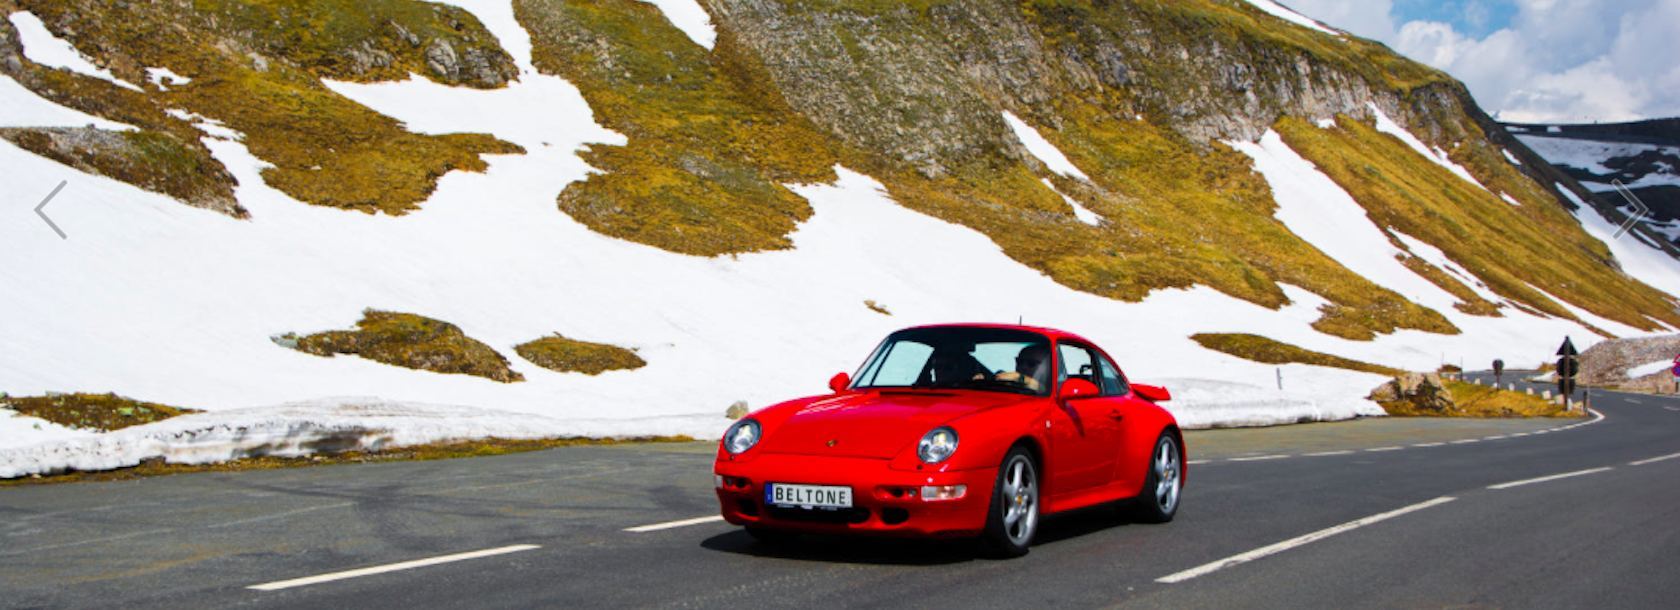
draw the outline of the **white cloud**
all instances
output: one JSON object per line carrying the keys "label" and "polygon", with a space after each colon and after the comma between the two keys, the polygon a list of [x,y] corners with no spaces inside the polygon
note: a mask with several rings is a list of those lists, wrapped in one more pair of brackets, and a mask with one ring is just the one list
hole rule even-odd
{"label": "white cloud", "polygon": [[1392,0],[1374,0],[1351,2],[1344,0],[1283,0],[1283,4],[1298,12],[1343,30],[1365,38],[1384,41],[1390,40],[1395,32],[1395,25],[1391,16]]}
{"label": "white cloud", "polygon": [[1291,0],[1290,5],[1303,13],[1356,34],[1384,42],[1405,55],[1446,71],[1467,84],[1481,105],[1507,120],[1538,122],[1622,121],[1680,115],[1680,24],[1680,0],[1617,0],[1613,3],[1591,0],[1516,0],[1517,11],[1510,24],[1481,38],[1469,37],[1448,23],[1422,21],[1394,24],[1391,0],[1354,3],[1340,0]]}

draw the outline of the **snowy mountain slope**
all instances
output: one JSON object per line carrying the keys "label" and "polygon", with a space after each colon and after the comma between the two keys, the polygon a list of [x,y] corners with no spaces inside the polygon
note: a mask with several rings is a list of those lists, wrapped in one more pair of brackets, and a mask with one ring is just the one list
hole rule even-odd
{"label": "snowy mountain slope", "polygon": [[[1594,337],[1578,320],[1626,334],[1645,332],[1594,312],[1601,304],[1546,296],[1564,314],[1545,316],[1506,306],[1498,317],[1459,312],[1460,297],[1394,259],[1406,252],[1444,270],[1491,302],[1506,301],[1477,265],[1386,223],[1382,211],[1274,133],[1253,141],[1229,138],[1229,154],[1266,197],[1253,213],[1334,269],[1438,315],[1456,334],[1400,329],[1362,341],[1323,332],[1317,325],[1337,303],[1302,286],[1279,280],[1277,304],[1260,303],[1194,281],[1124,301],[1077,288],[1011,254],[994,231],[910,205],[893,187],[906,177],[839,164],[830,183],[785,185],[811,210],[782,249],[717,257],[684,255],[605,234],[555,208],[563,192],[593,175],[582,151],[627,145],[631,138],[602,126],[602,110],[585,89],[536,67],[540,47],[509,2],[461,2],[506,51],[519,77],[500,88],[473,88],[420,77],[375,83],[325,79],[321,87],[422,137],[475,132],[516,145],[523,153],[486,155],[484,172],[447,172],[415,210],[396,218],[310,205],[272,185],[246,134],[226,125],[202,136],[204,146],[232,176],[248,221],[196,208],[112,178],[84,173],[3,142],[0,163],[14,177],[14,193],[41,193],[69,183],[48,209],[68,240],[35,223],[0,223],[0,284],[20,288],[0,304],[0,390],[22,395],[58,391],[108,391],[209,412],[72,443],[0,448],[0,464],[24,474],[78,465],[120,465],[151,457],[201,461],[241,455],[280,440],[292,452],[325,435],[348,435],[363,446],[481,436],[684,434],[714,438],[726,423],[722,409],[738,399],[755,406],[820,391],[829,374],[853,368],[886,332],[911,324],[967,320],[1042,324],[1081,332],[1114,351],[1131,378],[1168,384],[1179,398],[1168,405],[1189,425],[1256,425],[1381,414],[1365,397],[1380,376],[1300,365],[1263,365],[1207,350],[1188,338],[1202,332],[1254,333],[1309,349],[1398,368],[1430,371],[1444,362],[1541,361],[1564,333],[1587,345]],[[277,346],[271,335],[349,327],[369,306],[447,320],[502,353],[527,381],[509,384],[388,366],[352,357],[320,358]],[[1139,234],[1124,198],[1096,183],[1114,163],[1021,114],[1016,131],[1001,110],[987,115],[1005,137],[1016,138],[1052,172],[1023,182],[1049,197],[1063,225]],[[549,371],[516,357],[512,346],[552,333],[637,348],[647,367],[595,376]],[[1680,289],[1675,261],[1637,242],[1609,241],[1606,247],[1632,276],[1672,295]],[[78,126],[85,116],[39,99],[0,110],[0,126]],[[1498,185],[1447,145],[1428,144],[1414,160],[1453,181],[1455,163],[1478,184]],[[1515,215],[1549,204],[1524,189],[1521,212],[1470,186]],[[1586,235],[1602,238],[1602,218],[1582,216]],[[730,19],[719,19],[718,49],[729,50]],[[1395,123],[1389,128],[1423,144],[1435,140]],[[1651,311],[1645,325],[1661,329],[1664,311]],[[888,306],[890,317],[866,308],[866,299]],[[1095,224],[1074,217],[1088,203]]]}

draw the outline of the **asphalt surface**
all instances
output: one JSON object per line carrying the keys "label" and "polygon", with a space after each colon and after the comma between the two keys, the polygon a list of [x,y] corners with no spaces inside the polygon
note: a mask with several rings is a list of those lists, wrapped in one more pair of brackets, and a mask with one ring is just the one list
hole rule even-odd
{"label": "asphalt surface", "polygon": [[[171,476],[144,480],[0,489],[0,607],[510,607],[919,606],[1020,607],[1034,605],[1173,607],[1676,607],[1680,593],[1680,399],[1593,392],[1602,420],[1377,420],[1191,434],[1191,463],[1179,518],[1166,526],[1131,524],[1103,509],[1048,519],[1031,554],[1016,560],[977,559],[964,544],[806,538],[791,548],[761,545],[737,529],[715,520],[632,533],[626,529],[715,515],[708,443],[571,448],[491,458]],[[339,580],[284,582],[332,574]]]}

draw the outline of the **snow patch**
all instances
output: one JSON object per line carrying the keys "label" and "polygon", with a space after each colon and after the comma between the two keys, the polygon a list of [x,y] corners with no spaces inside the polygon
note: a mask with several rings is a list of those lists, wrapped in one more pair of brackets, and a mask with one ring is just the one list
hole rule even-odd
{"label": "snow patch", "polygon": [[[90,437],[97,433],[63,426],[44,419],[20,414],[10,409],[0,407],[0,455],[6,450],[40,444]],[[5,478],[5,459],[0,456],[0,478]]]}
{"label": "snow patch", "polygon": [[59,105],[36,94],[8,76],[0,74],[0,125],[12,127],[93,127],[112,130],[135,130],[133,126],[101,118]]}
{"label": "snow patch", "polygon": [[1272,0],[1247,0],[1248,3],[1267,13],[1295,24],[1340,38],[1343,34]]}
{"label": "snow patch", "polygon": [[[1333,421],[1385,415],[1384,410],[1373,402],[1350,396],[1334,397],[1307,397],[1278,390],[1275,385],[1270,387],[1203,379],[1169,379],[1158,380],[1171,389],[1173,400],[1161,405],[1173,414],[1183,429],[1268,426],[1321,421]],[[1287,365],[1283,368],[1286,381],[1295,379],[1295,374],[1306,367],[1299,365]],[[1380,385],[1384,378],[1379,375],[1367,375],[1370,389]]]}
{"label": "snow patch", "polygon": [[1480,297],[1492,303],[1502,303],[1505,299],[1495,292],[1474,274],[1462,266],[1453,261],[1441,249],[1391,227],[1387,231],[1400,241],[1411,254],[1436,267],[1444,270],[1453,275]]}
{"label": "snow patch", "polygon": [[643,419],[562,419],[465,407],[396,402],[370,398],[320,399],[276,406],[188,414],[154,423],[98,434],[62,435],[53,441],[17,446],[0,446],[0,479],[73,470],[95,471],[134,466],[145,460],[160,459],[177,464],[206,464],[256,456],[300,457],[320,451],[371,451],[424,444],[490,438],[517,440],[562,437],[614,437],[697,434],[703,438],[717,437],[722,415]]}
{"label": "snow patch", "polygon": [[1105,219],[1100,215],[1088,209],[1072,198],[1058,190],[1049,179],[1041,178],[1041,182],[1048,188],[1061,197],[1066,203],[1072,207],[1076,219],[1086,224],[1094,226],[1099,226],[1105,222]]}
{"label": "snow patch", "polygon": [[1374,103],[1367,103],[1376,120],[1376,126],[1379,131],[1395,136],[1419,154],[1477,187],[1487,190],[1467,169],[1451,160],[1449,154],[1437,147],[1430,147],[1390,118]]}
{"label": "snow patch", "polygon": [[717,34],[708,14],[696,0],[642,0],[659,8],[670,22],[684,33],[697,44],[709,50],[713,48]]}
{"label": "snow patch", "polygon": [[166,89],[170,86],[179,86],[191,83],[192,79],[178,74],[167,68],[157,67],[149,67],[145,69],[148,76],[148,80],[161,89]]}
{"label": "snow patch", "polygon": [[1512,153],[1507,149],[1501,148],[1501,151],[1507,160],[1514,165],[1521,167],[1524,164]]}
{"label": "snow patch", "polygon": [[52,68],[63,69],[110,82],[119,86],[137,91],[142,91],[139,87],[115,77],[110,71],[97,66],[87,57],[81,53],[69,42],[54,35],[36,15],[27,11],[19,11],[9,14],[9,20],[17,31],[24,56],[32,62]]}
{"label": "snow patch", "polygon": [[1087,181],[1091,180],[1073,164],[1063,153],[1047,140],[1035,129],[1021,120],[1011,112],[1005,111],[1003,117],[1019,140],[1033,156],[1042,162],[1052,171],[1062,175]]}
{"label": "snow patch", "polygon": [[1228,145],[1250,157],[1256,170],[1265,178],[1272,190],[1278,207],[1273,215],[1292,232],[1347,268],[1414,301],[1437,310],[1450,309],[1458,299],[1404,266],[1395,256],[1403,252],[1392,245],[1387,236],[1371,219],[1355,199],[1312,163],[1291,149],[1277,132],[1269,130],[1258,142],[1226,141]]}
{"label": "snow patch", "polygon": [[1635,143],[1613,142],[1527,135],[1518,135],[1518,139],[1550,163],[1580,169],[1596,175],[1609,175],[1617,172],[1602,163],[1611,159],[1635,157],[1647,153],[1653,153],[1680,158],[1680,147]]}
{"label": "snow patch", "polygon": [[243,140],[243,134],[228,127],[220,121],[180,109],[165,109],[165,113],[174,118],[190,123],[210,137],[231,141],[238,141]]}
{"label": "snow patch", "polygon": [[1674,367],[1674,362],[1670,360],[1659,360],[1628,368],[1625,373],[1628,379],[1635,379],[1662,372],[1668,371]]}
{"label": "snow patch", "polygon": [[1509,195],[1509,194],[1504,192],[1500,192],[1499,194],[1502,200],[1513,206],[1520,207],[1522,206],[1522,203]]}

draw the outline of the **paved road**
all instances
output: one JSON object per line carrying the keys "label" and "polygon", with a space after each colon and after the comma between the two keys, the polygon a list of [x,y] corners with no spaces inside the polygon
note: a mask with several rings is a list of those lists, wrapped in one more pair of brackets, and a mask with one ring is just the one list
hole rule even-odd
{"label": "paved road", "polygon": [[[472,460],[339,466],[267,472],[196,474],[123,482],[0,489],[0,607],[418,607],[924,606],[1020,607],[1035,604],[1160,607],[1363,607],[1368,606],[1675,607],[1680,591],[1680,399],[1594,392],[1594,405],[1605,419],[1501,421],[1383,420],[1192,434],[1193,465],[1180,517],[1169,525],[1134,525],[1098,509],[1048,521],[1030,556],[1007,561],[974,558],[962,545],[819,539],[789,550],[762,546],[727,524],[709,521],[637,533],[624,530],[715,514],[709,479],[710,444],[584,447]],[[335,574],[343,578],[263,591],[251,586]]]}

